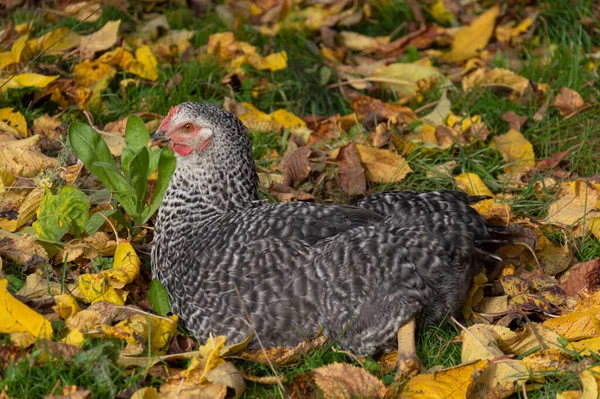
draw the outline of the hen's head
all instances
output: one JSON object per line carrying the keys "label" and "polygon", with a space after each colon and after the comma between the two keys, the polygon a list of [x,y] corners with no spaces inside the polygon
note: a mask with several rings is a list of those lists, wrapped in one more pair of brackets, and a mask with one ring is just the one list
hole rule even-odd
{"label": "hen's head", "polygon": [[245,152],[250,149],[250,142],[244,126],[234,115],[222,109],[209,104],[203,104],[191,102],[185,102],[171,108],[152,137],[153,141],[167,142],[171,150],[181,158],[204,158],[211,155],[219,155],[229,156],[241,151]]}

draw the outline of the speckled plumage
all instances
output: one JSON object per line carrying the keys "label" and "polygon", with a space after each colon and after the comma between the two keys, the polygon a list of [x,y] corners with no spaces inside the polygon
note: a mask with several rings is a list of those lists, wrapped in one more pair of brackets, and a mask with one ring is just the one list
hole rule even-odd
{"label": "speckled plumage", "polygon": [[[159,212],[152,256],[153,275],[161,281],[168,293],[173,310],[198,339],[205,339],[210,333],[226,335],[230,343],[240,342],[255,328],[265,346],[294,346],[300,341],[310,337],[323,327],[326,335],[339,341],[346,349],[358,354],[367,354],[392,347],[399,328],[415,316],[425,323],[439,323],[446,315],[458,313],[466,296],[474,273],[483,267],[480,248],[491,236],[485,220],[469,206],[469,198],[463,193],[452,191],[425,193],[404,192],[376,194],[357,201],[353,207],[297,203],[270,204],[256,199],[257,177],[246,130],[237,118],[224,110],[206,104],[182,103],[167,123],[175,125],[192,119],[201,125],[210,141],[201,151],[177,158],[177,167]],[[251,316],[252,327],[245,314],[242,302]]]}

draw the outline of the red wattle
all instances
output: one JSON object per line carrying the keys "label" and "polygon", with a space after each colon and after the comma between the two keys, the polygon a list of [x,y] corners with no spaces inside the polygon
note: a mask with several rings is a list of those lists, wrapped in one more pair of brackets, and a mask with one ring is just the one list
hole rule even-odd
{"label": "red wattle", "polygon": [[190,147],[185,145],[174,143],[173,143],[171,147],[172,150],[180,155],[185,156],[187,156],[192,153],[193,149]]}

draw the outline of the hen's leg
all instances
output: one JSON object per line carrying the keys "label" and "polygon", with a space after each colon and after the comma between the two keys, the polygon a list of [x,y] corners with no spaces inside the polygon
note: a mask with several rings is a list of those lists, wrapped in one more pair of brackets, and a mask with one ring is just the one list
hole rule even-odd
{"label": "hen's leg", "polygon": [[407,377],[417,375],[423,367],[421,362],[416,353],[415,335],[416,325],[416,320],[413,318],[398,330],[398,367],[397,376],[404,378]]}

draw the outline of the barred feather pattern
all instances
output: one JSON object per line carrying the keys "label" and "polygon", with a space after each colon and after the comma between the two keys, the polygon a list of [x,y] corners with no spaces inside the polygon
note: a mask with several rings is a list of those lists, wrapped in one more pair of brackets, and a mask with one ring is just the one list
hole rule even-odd
{"label": "barred feather pattern", "polygon": [[173,310],[200,341],[211,333],[226,336],[231,343],[240,342],[255,330],[265,346],[294,346],[324,328],[325,334],[353,353],[364,355],[392,348],[399,328],[415,316],[425,324],[436,324],[449,314],[457,316],[466,297],[473,275],[484,266],[478,257],[479,241],[491,238],[485,220],[469,206],[469,199],[463,192],[447,191],[426,193],[392,192],[376,194],[359,200],[352,206],[321,205],[310,203],[287,203],[273,204],[256,200],[257,180],[249,139],[243,126],[234,115],[207,104],[183,103],[174,117],[175,122],[191,118],[213,130],[212,142],[201,152],[177,158],[177,167],[159,211],[152,255],[153,275],[166,287]]}

